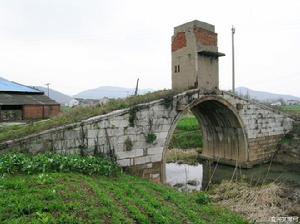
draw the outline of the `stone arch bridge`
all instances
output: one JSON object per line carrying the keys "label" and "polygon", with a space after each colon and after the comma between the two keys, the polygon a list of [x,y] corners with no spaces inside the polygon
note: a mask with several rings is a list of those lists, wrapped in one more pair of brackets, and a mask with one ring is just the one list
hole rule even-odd
{"label": "stone arch bridge", "polygon": [[34,153],[50,150],[59,153],[107,154],[116,158],[119,165],[126,168],[134,174],[157,181],[165,182],[165,153],[172,134],[178,120],[186,110],[191,110],[201,122],[203,137],[203,148],[202,157],[218,161],[222,163],[247,167],[264,162],[269,161],[276,150],[277,145],[282,137],[292,129],[293,121],[281,113],[265,106],[257,104],[226,92],[220,91],[213,93],[205,94],[198,89],[194,89],[179,94],[168,100],[164,99],[138,105],[132,108],[115,111],[88,119],[81,122],[52,129],[20,139],[5,142],[0,144],[0,153],[4,153],[12,149]]}

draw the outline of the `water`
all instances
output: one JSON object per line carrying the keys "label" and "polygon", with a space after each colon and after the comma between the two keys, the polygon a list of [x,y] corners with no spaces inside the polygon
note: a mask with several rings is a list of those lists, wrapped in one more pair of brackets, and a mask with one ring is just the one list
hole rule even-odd
{"label": "water", "polygon": [[[181,191],[198,191],[206,188],[212,174],[215,173],[211,179],[211,183],[216,184],[220,183],[223,180],[228,180],[232,179],[233,173],[235,168],[231,166],[211,164],[205,161],[203,161],[195,166],[191,165],[185,164],[170,163],[166,164],[166,180],[168,184],[177,188]],[[257,165],[250,169],[236,169],[234,178],[240,179],[241,178],[246,179],[253,184],[268,183],[275,181],[276,182],[281,182],[291,186],[299,188],[300,186],[300,165],[296,165],[273,163],[271,167],[267,164]]]}
{"label": "water", "polygon": [[186,164],[168,163],[166,165],[166,183],[170,185],[177,188],[181,191],[200,191],[202,187],[203,172],[203,168],[202,164],[199,164],[194,166]]}

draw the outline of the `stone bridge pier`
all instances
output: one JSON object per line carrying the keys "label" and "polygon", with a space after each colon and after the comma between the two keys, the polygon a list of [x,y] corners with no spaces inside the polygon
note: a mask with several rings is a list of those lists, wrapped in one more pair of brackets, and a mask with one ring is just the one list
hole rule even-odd
{"label": "stone bridge pier", "polygon": [[256,104],[226,92],[219,91],[212,93],[203,93],[199,88],[178,94],[173,97],[154,101],[146,104],[141,104],[131,108],[116,111],[103,115],[91,118],[81,122],[49,130],[20,139],[5,142],[0,144],[0,154],[13,150],[35,153],[50,151],[66,154],[77,153],[88,155],[104,154],[116,158],[117,163],[133,174],[156,181],[165,182],[165,154],[168,149],[168,145],[177,123],[186,110],[191,110],[200,122],[203,133],[203,151],[201,156],[221,163],[246,167],[269,161],[276,150],[276,146],[282,137],[292,129],[292,120],[281,113],[273,110],[262,105]]}

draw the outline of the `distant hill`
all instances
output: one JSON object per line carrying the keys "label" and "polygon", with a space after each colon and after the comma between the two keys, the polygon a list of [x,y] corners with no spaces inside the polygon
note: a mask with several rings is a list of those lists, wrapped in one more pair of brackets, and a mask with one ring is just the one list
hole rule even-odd
{"label": "distant hill", "polygon": [[258,91],[254,90],[244,87],[238,87],[236,90],[236,92],[240,94],[245,95],[249,94],[249,95],[251,99],[255,99],[261,101],[270,101],[268,102],[275,101],[281,99],[285,100],[283,101],[292,100],[299,100],[300,102],[300,97],[292,96],[293,95],[278,94],[261,91]]}
{"label": "distant hill", "polygon": [[[67,104],[73,99],[72,97],[55,90],[51,89],[50,90],[50,98],[61,104]],[[39,86],[36,86],[38,87],[34,87],[40,90],[41,91],[43,91],[47,96],[47,90],[48,92],[47,88]]]}
{"label": "distant hill", "polygon": [[[109,86],[102,86],[97,88],[84,91],[77,94],[73,96],[74,98],[93,99],[100,99],[104,97],[113,98],[124,98],[130,95],[133,95],[135,90],[136,89],[130,88],[119,87]],[[155,91],[152,89],[140,89],[138,93],[139,94],[146,94],[144,93]]]}

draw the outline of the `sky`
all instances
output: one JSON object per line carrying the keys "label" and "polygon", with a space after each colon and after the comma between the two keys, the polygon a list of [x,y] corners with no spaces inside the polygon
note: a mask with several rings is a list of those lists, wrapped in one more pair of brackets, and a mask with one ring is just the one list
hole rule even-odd
{"label": "sky", "polygon": [[218,36],[219,51],[225,53],[225,57],[220,58],[219,65],[220,88],[226,90],[231,88],[231,28],[233,24],[236,28],[235,39],[236,71],[236,86],[244,86],[257,90],[300,96],[300,13],[300,0],[287,0],[283,1],[275,0],[246,0],[242,1],[234,0],[211,0],[207,1],[197,0],[153,0],[149,1],[135,0],[0,0],[0,76],[13,81],[32,86],[44,86],[49,82],[51,88],[73,95],[81,91],[102,86],[110,86],[135,87],[136,80],[140,77],[140,88],[167,89],[171,87],[171,37],[175,26],[194,20],[198,20],[215,25]]}

